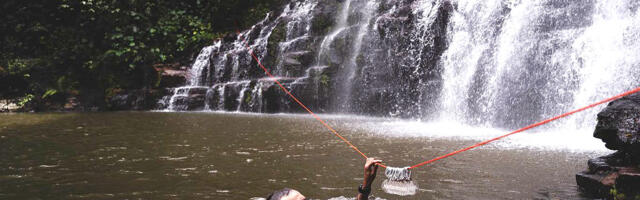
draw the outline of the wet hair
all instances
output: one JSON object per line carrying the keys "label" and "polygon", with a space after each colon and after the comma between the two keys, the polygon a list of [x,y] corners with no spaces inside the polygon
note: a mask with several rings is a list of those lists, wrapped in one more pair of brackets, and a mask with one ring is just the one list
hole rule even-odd
{"label": "wet hair", "polygon": [[293,190],[289,188],[285,188],[280,190],[275,191],[269,195],[266,199],[269,200],[279,200],[283,197],[287,196],[287,195]]}

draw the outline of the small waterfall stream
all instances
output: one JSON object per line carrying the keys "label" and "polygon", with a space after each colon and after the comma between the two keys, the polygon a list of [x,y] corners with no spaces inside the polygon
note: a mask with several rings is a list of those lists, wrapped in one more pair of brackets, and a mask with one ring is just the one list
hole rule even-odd
{"label": "small waterfall stream", "polygon": [[[380,116],[393,116],[426,120],[456,121],[466,124],[493,127],[514,128],[575,108],[640,85],[640,65],[640,28],[639,2],[631,0],[597,1],[591,0],[577,2],[560,0],[524,1],[500,0],[475,1],[457,0],[359,0],[327,1],[305,0],[289,2],[280,10],[272,12],[262,21],[238,35],[226,37],[203,49],[190,70],[191,76],[184,87],[176,88],[161,108],[171,110],[215,110],[257,112],[301,112],[299,108],[290,101],[256,65],[242,42],[245,39],[264,65],[294,94],[315,111],[329,113],[345,113]],[[597,108],[551,126],[579,128],[594,126]]]}
{"label": "small waterfall stream", "polygon": [[168,110],[183,110],[183,104],[179,103],[180,99],[188,98],[191,89],[199,90],[203,89],[202,85],[203,73],[208,66],[209,68],[211,55],[215,50],[219,50],[221,46],[221,41],[217,41],[214,45],[203,48],[200,53],[197,57],[196,60],[190,69],[188,75],[187,84],[189,85],[183,87],[175,88],[174,92],[169,101]]}
{"label": "small waterfall stream", "polygon": [[317,58],[316,65],[321,66],[319,65],[328,64],[326,60],[332,58],[324,58],[328,56],[326,52],[331,51],[330,46],[333,43],[337,36],[350,27],[349,26],[348,21],[351,5],[352,0],[345,0],[336,19],[336,23],[333,27],[333,31],[324,37],[320,45],[318,54]]}
{"label": "small waterfall stream", "polygon": [[336,98],[337,105],[340,111],[338,112],[349,113],[353,112],[351,107],[353,95],[354,81],[357,77],[356,73],[359,67],[357,61],[357,60],[361,54],[362,43],[370,28],[371,21],[374,10],[377,8],[378,3],[375,1],[369,1],[365,3],[364,8],[360,10],[360,19],[355,26],[357,26],[357,30],[354,36],[353,42],[351,46],[351,52],[346,61],[338,72],[340,75],[340,85],[336,90],[337,100]]}

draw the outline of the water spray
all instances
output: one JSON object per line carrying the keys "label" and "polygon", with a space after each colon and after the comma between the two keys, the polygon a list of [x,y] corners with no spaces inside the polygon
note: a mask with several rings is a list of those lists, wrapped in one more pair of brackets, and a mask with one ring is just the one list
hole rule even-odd
{"label": "water spray", "polygon": [[[605,103],[636,93],[640,92],[640,87],[634,89],[617,95],[578,109],[535,123],[501,136],[477,143],[471,146],[461,149],[452,152],[412,166],[402,168],[388,167],[381,164],[379,165],[386,168],[385,173],[388,179],[383,182],[382,187],[385,192],[400,195],[413,195],[416,193],[417,187],[411,179],[411,173],[410,169],[417,168],[445,158],[470,150],[504,138],[548,123]],[[246,41],[246,38],[243,38],[243,42],[248,50],[253,59],[257,61],[258,66],[263,69],[266,75],[273,79],[274,82],[290,97],[313,117],[328,129],[332,133],[343,141],[351,148],[365,158],[368,157],[354,145],[341,135],[317,115],[306,106],[297,98],[274,76],[270,72],[261,62],[259,58],[254,54],[252,49]],[[237,34],[241,34],[238,30]]]}

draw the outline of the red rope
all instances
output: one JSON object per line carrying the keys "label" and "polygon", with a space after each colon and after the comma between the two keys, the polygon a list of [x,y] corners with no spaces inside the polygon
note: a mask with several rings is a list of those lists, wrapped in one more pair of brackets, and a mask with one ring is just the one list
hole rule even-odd
{"label": "red rope", "polygon": [[[432,159],[409,167],[411,169],[419,167],[469,150],[476,148],[512,135],[518,133],[531,129],[568,116],[596,106],[605,103],[627,96],[634,93],[640,92],[640,87],[626,92],[589,105],[554,117],[535,123],[501,136],[477,143],[471,146],[461,149],[452,152]],[[256,60],[258,64],[265,72],[285,93],[323,125],[363,157],[368,158],[366,155],[329,125],[306,106],[278,81],[260,61],[255,55],[244,37],[243,40],[252,57]],[[386,168],[385,164],[378,164],[381,166]],[[238,34],[242,34],[239,31]]]}
{"label": "red rope", "polygon": [[485,145],[489,143],[517,133],[522,132],[527,130],[550,122],[577,113],[604,103],[609,102],[640,91],[640,86],[638,88],[606,99],[578,109],[544,120],[530,125],[507,134],[475,144],[471,146],[461,149],[433,159],[414,165],[409,168],[410,169],[422,166],[454,155],[477,147]]}
{"label": "red rope", "polygon": [[[310,114],[318,121],[328,129],[336,136],[343,141],[359,154],[366,159],[368,157],[361,151],[355,146],[345,138],[339,134],[339,133],[313,112],[306,106],[287,89],[282,85],[280,81],[271,74],[267,68],[263,66],[259,59],[255,55],[249,45],[246,41],[246,38],[243,38],[243,41],[252,57],[256,60],[258,64],[271,79],[273,79],[276,84],[290,97],[298,104]],[[379,164],[381,167],[387,167],[383,164]],[[240,34],[240,32],[237,33]]]}

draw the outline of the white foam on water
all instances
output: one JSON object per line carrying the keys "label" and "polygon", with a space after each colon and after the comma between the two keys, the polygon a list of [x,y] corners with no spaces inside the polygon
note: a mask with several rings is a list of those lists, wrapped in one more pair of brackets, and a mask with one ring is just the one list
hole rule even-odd
{"label": "white foam on water", "polygon": [[[342,114],[318,114],[320,118],[336,129],[342,134],[349,138],[345,133],[352,132],[359,132],[370,133],[374,135],[393,138],[409,137],[469,141],[483,141],[507,134],[515,130],[510,130],[484,126],[473,126],[458,122],[446,120],[425,122],[421,121]],[[550,128],[542,126],[518,133],[488,144],[484,148],[495,148],[508,150],[515,149],[528,149],[544,151],[564,151],[578,153],[608,153],[613,152],[606,148],[601,140],[593,137],[593,128],[576,129],[566,128],[571,126],[554,126]],[[209,111],[192,111],[183,113],[217,114],[228,115],[253,116],[281,118],[297,118],[309,120],[315,120],[311,115],[298,113],[297,114],[285,113],[268,114],[247,112]],[[563,120],[554,123],[564,123],[572,120]]]}
{"label": "white foam on water", "polygon": [[[417,121],[387,120],[389,121],[366,123],[357,128],[368,130],[373,133],[387,137],[423,137],[439,139],[460,140],[483,141],[507,134],[514,130],[509,130],[490,127],[472,126],[456,122],[448,121],[421,122]],[[519,149],[523,148],[539,150],[557,150],[573,152],[608,152],[611,150],[606,149],[602,140],[592,137],[593,129],[585,129],[581,130],[556,128],[548,129],[542,127],[518,133],[486,145],[493,148],[506,149]]]}

